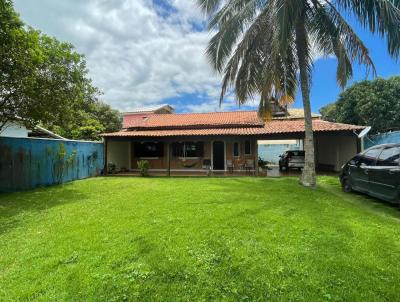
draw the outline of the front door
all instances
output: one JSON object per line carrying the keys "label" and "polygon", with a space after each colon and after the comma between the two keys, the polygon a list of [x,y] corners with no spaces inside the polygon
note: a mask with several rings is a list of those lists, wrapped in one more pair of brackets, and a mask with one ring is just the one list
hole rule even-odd
{"label": "front door", "polygon": [[213,142],[213,170],[224,170],[225,168],[225,149],[224,142],[220,141],[217,141]]}

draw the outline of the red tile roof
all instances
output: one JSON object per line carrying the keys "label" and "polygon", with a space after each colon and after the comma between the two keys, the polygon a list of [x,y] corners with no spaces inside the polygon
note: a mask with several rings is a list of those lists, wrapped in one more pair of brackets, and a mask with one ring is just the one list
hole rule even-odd
{"label": "red tile roof", "polygon": [[[153,113],[147,113],[141,114],[143,113],[139,114],[124,114],[123,117],[123,128],[136,127],[141,126],[150,115],[153,115]],[[127,126],[128,124],[129,126],[129,127]]]}
{"label": "red tile roof", "polygon": [[[115,136],[122,137],[160,137],[183,136],[206,136],[215,135],[242,136],[253,135],[257,136],[277,134],[287,134],[300,133],[304,132],[304,120],[271,120],[273,121],[266,122],[263,127],[256,126],[244,127],[203,128],[191,129],[163,129],[157,130],[153,129],[149,130],[123,130],[119,132],[103,134],[103,136],[111,137]],[[349,131],[361,130],[365,128],[364,126],[359,126],[337,123],[329,122],[317,119],[313,119],[313,128],[314,132],[326,132]],[[246,112],[243,116],[251,116],[250,112]]]}
{"label": "red tile roof", "polygon": [[260,127],[264,125],[263,121],[258,116],[256,111],[235,111],[231,112],[223,112],[201,113],[177,114],[154,114],[148,115],[139,119],[133,118],[125,118],[123,128],[136,128],[159,129],[180,129],[184,128],[188,129],[199,128],[233,127],[258,126]]}

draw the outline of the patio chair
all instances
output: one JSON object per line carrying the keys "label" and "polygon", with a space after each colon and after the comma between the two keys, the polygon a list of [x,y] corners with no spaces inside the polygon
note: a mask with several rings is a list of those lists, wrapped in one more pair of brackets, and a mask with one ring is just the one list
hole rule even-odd
{"label": "patio chair", "polygon": [[202,164],[202,168],[206,170],[207,171],[207,175],[210,176],[212,172],[211,169],[211,160],[209,159],[204,159]]}
{"label": "patio chair", "polygon": [[202,168],[208,170],[211,168],[211,160],[209,159],[204,159],[202,164]]}
{"label": "patio chair", "polygon": [[247,159],[245,163],[245,169],[247,173],[248,171],[249,175],[254,169],[255,165],[254,167],[254,161],[251,159]]}
{"label": "patio chair", "polygon": [[237,159],[236,161],[235,159],[234,166],[235,166],[241,171],[245,170],[245,165],[244,161],[243,161],[239,159]]}
{"label": "patio chair", "polygon": [[117,165],[111,162],[110,161],[107,165],[107,172],[108,174],[112,174],[116,173],[117,169],[116,166]]}
{"label": "patio chair", "polygon": [[234,169],[234,166],[232,160],[227,160],[226,163],[228,171],[228,172],[233,173]]}

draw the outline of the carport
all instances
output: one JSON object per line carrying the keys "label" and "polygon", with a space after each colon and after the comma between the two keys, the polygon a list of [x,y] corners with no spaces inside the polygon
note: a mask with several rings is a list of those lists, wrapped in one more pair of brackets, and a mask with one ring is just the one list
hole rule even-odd
{"label": "carport", "polygon": [[[340,171],[342,165],[344,164],[361,150],[360,140],[357,135],[366,127],[337,123],[333,123],[314,118],[313,123],[316,166],[318,170],[332,171]],[[293,140],[304,140],[304,120],[285,120],[275,121],[265,123],[265,133],[257,137],[257,141],[264,140],[272,141]]]}

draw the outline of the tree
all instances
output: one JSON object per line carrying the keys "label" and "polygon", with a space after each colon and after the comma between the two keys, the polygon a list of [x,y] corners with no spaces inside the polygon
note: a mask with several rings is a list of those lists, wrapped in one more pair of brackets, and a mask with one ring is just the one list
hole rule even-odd
{"label": "tree", "polygon": [[0,38],[2,42],[0,46],[0,69],[1,73],[0,84],[0,132],[6,123],[15,120],[22,121],[28,125],[34,125],[38,123],[50,123],[55,122],[62,123],[72,118],[74,114],[83,104],[95,102],[99,93],[98,89],[93,86],[89,78],[84,57],[76,52],[71,44],[60,42],[54,38],[45,35],[31,28],[26,28],[13,9],[11,1],[5,0],[0,0]]}
{"label": "tree", "polygon": [[256,95],[260,95],[260,113],[264,115],[269,109],[271,98],[277,99],[282,103],[289,103],[293,101],[298,83],[302,94],[305,120],[305,138],[304,145],[306,153],[305,167],[299,181],[305,186],[312,186],[316,185],[313,135],[310,98],[310,89],[312,74],[313,51],[318,51],[327,56],[332,54],[338,59],[337,72],[337,80],[340,87],[345,87],[347,81],[352,75],[352,62],[356,60],[376,72],[368,50],[341,14],[345,12],[353,14],[363,27],[387,39],[389,54],[398,58],[400,50],[400,1],[380,0],[227,0],[197,0],[204,12],[210,16],[209,29],[216,32],[209,43],[207,54],[215,70],[224,74],[220,102],[229,88],[233,88],[239,103],[244,103]]}
{"label": "tree", "polygon": [[13,9],[11,1],[0,0],[0,69],[1,73],[0,82],[0,132],[8,120],[16,119],[16,116],[28,111],[28,107],[25,100],[31,85],[30,77],[34,72],[34,66],[36,58],[37,48],[37,38],[33,35],[28,35],[24,29],[23,24]]}
{"label": "tree", "polygon": [[104,132],[114,132],[119,131],[122,127],[122,116],[119,111],[111,108],[111,106],[102,102],[96,102],[89,105],[88,113],[89,111],[94,119],[99,121],[104,128]]}
{"label": "tree", "polygon": [[353,85],[340,94],[338,101],[320,109],[323,119],[330,121],[335,121],[345,123],[350,123],[358,125],[367,125],[371,126],[373,132],[382,132],[395,129],[400,129],[400,77],[393,77],[386,80],[381,78],[371,81],[362,81]]}
{"label": "tree", "polygon": [[72,129],[71,134],[71,138],[75,139],[92,140],[98,140],[99,138],[99,134],[104,132],[104,128],[103,126],[98,120],[90,118],[84,119],[80,126],[77,125]]}
{"label": "tree", "polygon": [[335,103],[330,103],[320,109],[320,113],[322,117],[323,120],[325,120],[333,122],[337,122],[337,116],[336,112],[337,108]]}
{"label": "tree", "polygon": [[112,109],[109,105],[99,101],[95,102],[89,102],[84,104],[77,110],[73,111],[73,115],[65,121],[65,119],[61,122],[57,120],[50,123],[43,124],[44,127],[57,133],[64,137],[72,139],[89,140],[100,140],[100,134],[106,132],[115,132],[120,130],[122,126],[122,117],[119,111]]}

